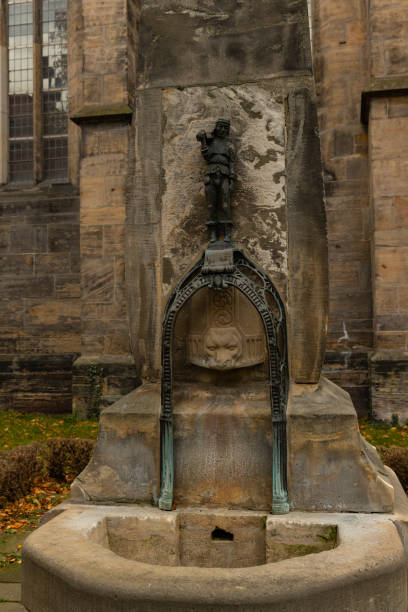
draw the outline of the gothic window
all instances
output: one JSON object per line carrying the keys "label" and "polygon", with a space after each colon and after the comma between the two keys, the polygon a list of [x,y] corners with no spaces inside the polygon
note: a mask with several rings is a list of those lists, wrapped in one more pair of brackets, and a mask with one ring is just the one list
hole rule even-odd
{"label": "gothic window", "polygon": [[7,0],[8,40],[8,177],[10,182],[16,183],[63,180],[67,177],[68,154],[67,149],[67,35],[66,22],[67,0]]}

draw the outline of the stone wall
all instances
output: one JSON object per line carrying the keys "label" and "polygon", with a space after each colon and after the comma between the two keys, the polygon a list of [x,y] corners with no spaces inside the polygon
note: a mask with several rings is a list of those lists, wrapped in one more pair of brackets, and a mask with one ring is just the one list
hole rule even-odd
{"label": "stone wall", "polygon": [[370,146],[369,151],[371,178],[372,242],[372,260],[374,284],[373,298],[374,312],[375,350],[371,360],[372,408],[376,417],[390,420],[393,414],[397,414],[404,423],[408,417],[408,230],[408,44],[408,7],[406,3],[398,0],[392,3],[373,2],[369,14],[371,52],[370,84],[365,93]]}
{"label": "stone wall", "polygon": [[[136,386],[138,381],[131,356],[125,289],[124,251],[125,201],[131,108],[134,95],[135,62],[137,36],[138,2],[131,0],[103,1],[96,3],[92,0],[77,0],[72,3],[69,15],[68,32],[72,53],[69,65],[69,105],[71,118],[80,128],[81,146],[79,168],[80,202],[81,304],[81,359],[74,364],[74,411],[84,417],[94,393],[88,371],[90,364],[103,373],[103,383],[100,390],[101,404],[111,403]],[[119,383],[118,362],[123,366],[123,386]],[[112,378],[116,381],[112,389]]]}
{"label": "stone wall", "polygon": [[316,382],[319,377],[324,348],[327,299],[326,241],[319,145],[317,133],[306,2],[299,0],[289,4],[285,1],[275,0],[273,6],[260,2],[233,7],[229,0],[201,7],[197,1],[168,0],[159,11],[155,0],[145,1],[141,10],[134,125],[130,155],[126,232],[126,276],[132,344],[137,368],[144,380],[157,380],[161,375],[161,330],[164,307],[178,280],[195,262],[207,246],[206,209],[202,177],[205,166],[195,135],[200,130],[212,131],[216,118],[226,115],[231,118],[231,140],[238,150],[237,171],[238,178],[234,195],[234,243],[245,250],[270,275],[287,307],[292,378],[298,382]]}
{"label": "stone wall", "polygon": [[70,185],[60,185],[28,188],[23,190],[3,188],[0,192],[0,319],[0,407],[28,411],[67,412],[71,410],[71,383],[72,361],[80,349],[79,198]]}
{"label": "stone wall", "polygon": [[337,4],[331,0],[314,0],[312,4],[314,61],[317,83],[322,150],[326,174],[325,182],[328,224],[330,296],[328,349],[325,367],[325,374],[349,390],[361,414],[367,408],[369,395],[373,401],[370,407],[379,418],[390,418],[392,412],[399,412],[404,419],[408,416],[406,409],[404,363],[407,358],[408,307],[407,266],[407,200],[408,72],[408,6],[403,0],[385,1],[346,0]]}
{"label": "stone wall", "polygon": [[[132,359],[155,353],[154,373],[160,368],[158,347],[146,346],[143,334],[137,334],[143,309],[150,314],[143,324],[160,330],[162,310],[147,302],[148,286],[161,286],[157,302],[161,304],[188,257],[171,270],[171,252],[165,253],[163,270],[156,266],[159,246],[155,237],[158,203],[171,210],[172,189],[170,171],[162,177],[163,160],[151,144],[165,138],[165,155],[171,160],[174,130],[179,141],[185,127],[173,100],[184,104],[199,83],[205,95],[238,81],[243,90],[256,80],[262,89],[270,78],[277,82],[297,70],[310,73],[302,42],[308,32],[295,16],[300,1],[288,4],[276,0],[260,15],[251,15],[251,8],[224,1],[212,11],[207,2],[201,14],[192,0],[158,5],[154,0],[73,0],[69,2],[69,101],[72,120],[69,130],[71,186],[37,187],[23,191],[3,189],[0,194],[1,223],[0,231],[2,302],[1,329],[2,405],[53,410],[70,409],[70,366],[73,356],[81,354],[74,386],[78,411],[85,410],[90,392],[84,364],[104,362],[103,402],[109,403],[139,383]],[[375,414],[382,416],[401,411],[406,402],[404,365],[408,357],[407,169],[408,103],[408,8],[405,0],[341,0],[312,0],[314,69],[317,86],[322,154],[324,163],[329,254],[330,301],[325,374],[350,392],[360,414],[368,413],[370,392]],[[286,292],[286,263],[279,254],[286,221],[276,211],[280,234],[275,241],[273,276],[281,292]],[[140,260],[125,263],[125,254],[137,241]],[[256,158],[246,146],[247,164],[262,166],[267,158]],[[120,358],[124,366],[123,389],[115,376]],[[139,266],[144,267],[146,286],[135,285],[131,279],[142,278]],[[191,178],[198,179],[196,160],[189,159]],[[257,52],[258,28],[262,28],[263,52]],[[4,112],[0,119],[0,138],[4,149]],[[367,126],[360,119],[362,91]],[[242,182],[237,200],[242,205],[246,185]],[[140,215],[142,199],[149,215]],[[1,29],[0,46],[4,48],[5,32]],[[55,372],[54,379],[39,372]],[[187,255],[191,246],[185,237]]]}
{"label": "stone wall", "polygon": [[322,155],[325,173],[326,208],[329,251],[329,307],[328,340],[324,372],[326,376],[346,389],[351,395],[360,413],[366,412],[369,404],[368,354],[372,346],[372,306],[370,260],[370,226],[368,152],[367,132],[360,121],[360,108],[361,92],[368,78],[368,26],[366,16],[366,4],[364,0],[347,0],[340,2],[329,0],[312,0],[313,47]]}

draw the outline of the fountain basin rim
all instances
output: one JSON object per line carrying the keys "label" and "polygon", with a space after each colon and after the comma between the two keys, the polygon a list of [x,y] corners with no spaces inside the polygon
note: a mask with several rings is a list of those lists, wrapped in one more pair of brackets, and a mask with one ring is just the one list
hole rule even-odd
{"label": "fountain basin rim", "polygon": [[[94,593],[96,597],[114,597],[120,601],[195,602],[199,605],[220,604],[231,605],[261,605],[307,597],[322,591],[337,590],[363,579],[368,580],[406,570],[406,560],[403,546],[395,524],[396,515],[374,515],[294,512],[284,516],[273,516],[274,520],[283,522],[336,524],[338,528],[338,546],[331,550],[256,566],[235,568],[215,568],[155,565],[126,559],[92,541],[92,532],[107,516],[124,517],[154,513],[167,514],[148,506],[105,506],[64,504],[63,512],[31,534],[23,547],[23,576],[23,601],[25,601],[25,590],[35,589],[35,584],[30,583],[30,568],[38,567],[52,578],[74,586],[79,591]],[[250,512],[225,511],[223,512],[254,515]]]}

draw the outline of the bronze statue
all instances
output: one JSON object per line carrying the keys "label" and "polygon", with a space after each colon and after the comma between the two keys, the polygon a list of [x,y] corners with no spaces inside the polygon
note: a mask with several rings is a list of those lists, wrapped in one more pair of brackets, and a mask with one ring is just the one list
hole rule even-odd
{"label": "bronze statue", "polygon": [[220,117],[216,122],[213,132],[208,137],[205,131],[200,131],[196,137],[201,143],[201,153],[208,165],[204,178],[206,199],[209,210],[209,216],[207,224],[210,232],[210,242],[214,243],[223,236],[225,242],[231,243],[232,217],[231,210],[231,193],[234,181],[236,177],[234,173],[234,162],[235,154],[232,146],[227,139],[230,129],[230,120]]}

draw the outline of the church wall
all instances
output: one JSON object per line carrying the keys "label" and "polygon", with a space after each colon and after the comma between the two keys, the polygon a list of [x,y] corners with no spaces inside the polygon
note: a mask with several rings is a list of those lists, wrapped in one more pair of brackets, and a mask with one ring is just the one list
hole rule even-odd
{"label": "church wall", "polygon": [[[81,355],[75,366],[74,395],[78,398],[77,411],[85,410],[89,388],[89,365],[104,365],[102,401],[109,403],[138,384],[133,356],[139,349],[129,332],[128,309],[135,308],[125,278],[125,241],[130,247],[137,238],[148,256],[156,247],[138,222],[125,237],[125,220],[134,216],[132,200],[137,178],[133,174],[137,146],[144,147],[153,178],[160,162],[151,151],[151,139],[161,138],[162,129],[154,120],[162,121],[162,92],[170,87],[223,84],[217,76],[220,67],[215,42],[193,67],[173,45],[150,46],[150,56],[141,55],[139,41],[140,2],[136,0],[73,0],[69,2],[69,64],[70,126],[70,185],[26,190],[0,190],[1,298],[0,356],[3,406],[25,409],[69,410],[72,360]],[[329,250],[330,299],[327,350],[323,373],[350,392],[360,415],[370,411],[370,396],[375,414],[389,417],[406,403],[408,316],[407,189],[408,83],[408,8],[405,0],[312,0],[313,50],[324,173]],[[227,38],[223,42],[231,71],[242,84],[253,76],[252,53],[256,40],[249,31],[238,41]],[[283,28],[271,24],[270,35],[284,37],[297,52],[283,59],[283,66],[266,65],[267,54],[259,55],[259,79],[303,61],[295,21],[288,10]],[[160,21],[163,37],[183,43],[173,32],[189,19],[188,10],[180,17],[169,11]],[[154,121],[144,135],[131,122],[134,108]],[[145,2],[145,22],[153,18],[158,3]],[[367,94],[367,125],[361,119],[361,92]],[[151,309],[151,321],[160,328],[160,315]],[[157,270],[149,268],[153,284]],[[171,65],[172,82],[166,80]],[[153,187],[141,185],[151,195]],[[148,27],[141,34],[148,39]],[[151,223],[155,223],[153,202]]]}
{"label": "church wall", "polygon": [[378,418],[391,420],[393,414],[397,414],[402,424],[408,419],[408,205],[408,46],[408,5],[400,0],[390,3],[377,1],[371,3],[369,16],[371,61],[369,85],[365,94],[367,101],[366,118],[368,123],[371,194],[373,292],[374,322],[374,352],[371,359],[371,392],[373,413]]}
{"label": "church wall", "polygon": [[138,3],[133,0],[96,1],[92,0],[75,0],[71,5],[68,27],[69,38],[72,42],[72,57],[69,63],[69,94],[70,116],[80,131],[79,185],[80,197],[81,351],[81,356],[74,362],[73,393],[73,411],[83,417],[98,410],[98,405],[108,405],[137,386],[138,380],[131,351],[126,301],[124,252],[126,209],[126,188],[131,110],[134,95],[135,61],[137,47]]}
{"label": "church wall", "polygon": [[61,185],[16,189],[0,189],[0,407],[25,411],[68,412],[71,408],[71,387],[72,363],[80,349],[79,216],[79,198],[70,185]]}
{"label": "church wall", "polygon": [[360,121],[361,93],[368,78],[369,67],[367,10],[365,0],[344,0],[338,3],[331,0],[313,0],[312,5],[312,19],[314,66],[318,99],[319,124],[324,172],[329,255],[329,307],[328,338],[324,374],[350,392],[358,411],[363,415],[369,408],[368,356],[373,343],[372,318],[368,144],[367,131]]}
{"label": "church wall", "polygon": [[350,392],[361,415],[368,408],[379,418],[391,419],[393,413],[399,414],[402,422],[407,418],[406,401],[408,312],[407,307],[407,192],[408,70],[407,38],[408,26],[408,5],[401,0],[385,1],[346,0],[335,3],[331,0],[314,0],[312,4],[314,61],[318,95],[322,153],[325,170],[326,203],[328,223],[330,291],[329,338],[325,368],[327,375]]}

